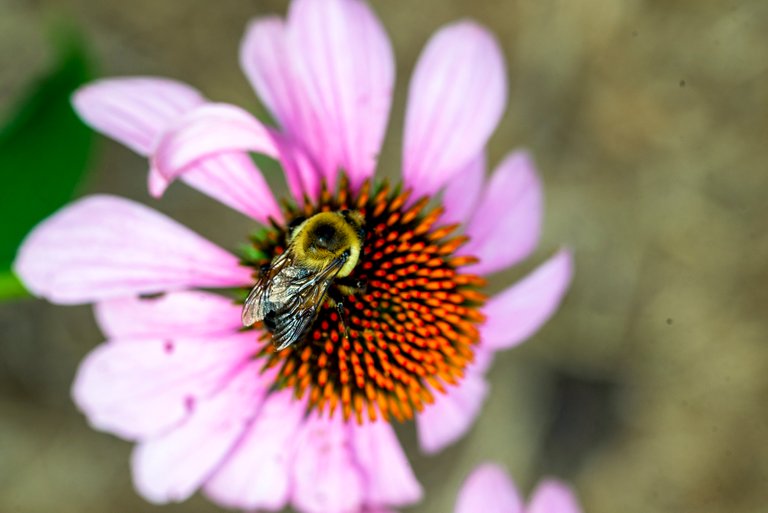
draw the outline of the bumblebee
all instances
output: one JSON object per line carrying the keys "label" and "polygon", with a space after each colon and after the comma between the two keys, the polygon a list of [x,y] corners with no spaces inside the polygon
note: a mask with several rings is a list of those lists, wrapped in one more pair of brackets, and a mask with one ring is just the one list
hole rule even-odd
{"label": "bumblebee", "polygon": [[277,350],[282,350],[301,340],[310,328],[326,298],[336,305],[341,313],[343,306],[339,295],[330,298],[329,290],[333,283],[341,294],[350,294],[362,288],[362,284],[348,278],[359,262],[365,236],[363,215],[357,211],[343,210],[336,212],[325,212],[316,214],[308,218],[297,218],[288,227],[286,250],[262,268],[258,280],[245,301],[242,313],[242,324],[247,327],[261,320],[272,335],[272,340]]}

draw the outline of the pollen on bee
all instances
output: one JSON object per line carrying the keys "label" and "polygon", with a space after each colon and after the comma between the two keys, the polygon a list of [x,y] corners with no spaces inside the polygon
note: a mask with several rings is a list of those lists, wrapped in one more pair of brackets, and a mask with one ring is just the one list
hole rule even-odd
{"label": "pollen on bee", "polygon": [[[292,387],[296,397],[306,399],[308,408],[329,416],[337,414],[359,423],[410,419],[435,401],[435,397],[461,381],[467,366],[475,358],[473,349],[479,338],[478,325],[485,320],[480,310],[486,299],[480,289],[485,286],[485,280],[461,269],[477,260],[471,255],[456,255],[456,251],[468,241],[466,235],[456,235],[457,226],[441,224],[442,207],[429,209],[431,198],[410,198],[409,193],[390,188],[386,182],[375,186],[367,180],[357,191],[343,180],[336,191],[323,187],[316,203],[306,200],[302,206],[286,206],[285,218],[309,217],[319,212],[331,212],[349,209],[359,211],[365,218],[365,236],[359,261],[343,283],[330,284],[327,294],[333,300],[319,301],[316,317],[303,338],[287,350],[275,351],[267,339],[258,357],[266,359],[264,369],[277,367],[282,378],[276,382],[276,388]],[[285,233],[254,242],[261,254],[276,255],[284,250]]]}

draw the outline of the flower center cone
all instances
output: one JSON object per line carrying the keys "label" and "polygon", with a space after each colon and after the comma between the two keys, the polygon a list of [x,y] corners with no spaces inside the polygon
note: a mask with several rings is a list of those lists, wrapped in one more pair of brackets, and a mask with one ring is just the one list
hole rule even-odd
{"label": "flower center cone", "polygon": [[[359,423],[384,419],[408,420],[434,400],[435,392],[444,393],[447,386],[458,384],[473,356],[473,347],[479,340],[478,324],[485,320],[480,310],[486,298],[479,290],[486,284],[482,278],[460,271],[463,266],[476,262],[476,257],[456,254],[468,237],[454,234],[458,225],[439,226],[442,207],[428,208],[428,196],[409,203],[409,193],[382,183],[374,188],[368,180],[355,192],[343,179],[335,195],[324,186],[317,202],[306,199],[303,206],[286,205],[286,226],[293,220],[323,212],[353,209],[364,214],[366,234],[359,262],[349,277],[365,285],[360,291],[345,296],[341,308],[327,300],[322,305],[314,322],[302,339],[287,349],[277,351],[270,342],[271,334],[266,330],[262,338],[264,344],[257,356],[265,361],[264,369],[277,368],[274,389],[294,388],[296,398],[307,398],[308,409],[332,415],[339,411],[346,421],[354,416]],[[257,271],[285,249],[286,227],[275,223],[265,235],[254,240],[254,249],[266,257],[247,262]]]}

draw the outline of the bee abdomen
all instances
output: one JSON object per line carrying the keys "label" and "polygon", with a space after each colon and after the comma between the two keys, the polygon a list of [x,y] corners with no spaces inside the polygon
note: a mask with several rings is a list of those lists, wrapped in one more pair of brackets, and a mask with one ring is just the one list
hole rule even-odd
{"label": "bee abdomen", "polygon": [[274,332],[276,328],[276,315],[275,311],[268,311],[264,317],[263,322],[266,329],[271,332]]}

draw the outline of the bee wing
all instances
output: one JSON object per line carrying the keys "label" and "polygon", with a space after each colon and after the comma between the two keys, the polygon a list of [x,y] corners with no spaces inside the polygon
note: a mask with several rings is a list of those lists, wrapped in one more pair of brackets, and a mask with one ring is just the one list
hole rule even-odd
{"label": "bee wing", "polygon": [[262,321],[270,310],[268,307],[271,303],[270,299],[273,281],[275,276],[293,263],[293,259],[289,252],[285,252],[275,258],[267,269],[260,274],[257,282],[245,300],[242,313],[242,324],[247,327],[253,325],[255,322]]}
{"label": "bee wing", "polygon": [[285,305],[285,307],[276,312],[272,321],[274,325],[272,340],[277,350],[281,350],[300,340],[316,317],[331,283],[345,262],[344,258],[337,258],[328,267],[316,273],[312,273],[302,279],[295,281],[296,292]]}
{"label": "bee wing", "polygon": [[317,304],[302,310],[298,310],[293,313],[282,313],[276,316],[272,338],[272,341],[277,351],[284,349],[297,342],[306,332],[310,325],[317,315],[319,307]]}

